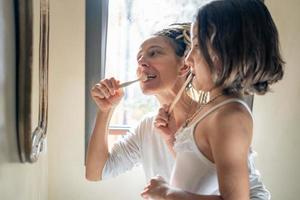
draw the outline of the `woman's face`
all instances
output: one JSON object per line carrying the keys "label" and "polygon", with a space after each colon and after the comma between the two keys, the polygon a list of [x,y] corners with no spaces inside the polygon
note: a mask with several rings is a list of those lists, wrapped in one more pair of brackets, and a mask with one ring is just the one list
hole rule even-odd
{"label": "woman's face", "polygon": [[145,81],[140,81],[140,85],[142,90],[144,94],[153,94],[155,95],[173,88],[176,82],[179,75],[179,71],[180,67],[184,65],[184,60],[176,56],[175,51],[173,47],[170,42],[165,38],[161,36],[154,36],[144,41],[140,47],[137,57],[138,66],[137,71],[137,77],[146,76],[149,78]]}
{"label": "woman's face", "polygon": [[199,47],[198,36],[198,28],[197,23],[193,23],[191,29],[191,49],[187,56],[185,61],[187,65],[191,67],[191,70],[194,75],[195,73],[195,76],[193,80],[193,84],[194,88],[198,90],[209,91],[213,88],[213,84],[211,72],[209,67],[203,56]]}

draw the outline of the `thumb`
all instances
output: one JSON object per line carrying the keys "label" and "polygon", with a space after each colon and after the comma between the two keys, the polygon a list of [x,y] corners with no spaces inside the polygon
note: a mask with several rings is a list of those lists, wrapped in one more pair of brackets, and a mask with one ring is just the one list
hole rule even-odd
{"label": "thumb", "polygon": [[157,180],[165,181],[164,180],[164,178],[158,174],[155,176]]}
{"label": "thumb", "polygon": [[162,104],[164,105],[162,106],[165,111],[166,112],[170,111],[169,110],[170,105],[166,104]]}

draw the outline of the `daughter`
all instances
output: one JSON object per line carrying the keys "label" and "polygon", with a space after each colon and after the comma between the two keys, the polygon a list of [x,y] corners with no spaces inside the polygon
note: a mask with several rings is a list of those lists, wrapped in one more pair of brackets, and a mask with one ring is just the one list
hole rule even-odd
{"label": "daughter", "polygon": [[[192,28],[192,46],[185,63],[190,66],[195,76],[192,83],[196,90],[201,91],[207,98],[199,99],[199,106],[188,115],[183,125],[177,132],[174,147],[176,154],[176,159],[169,186],[162,177],[154,177],[141,193],[144,198],[160,199],[201,200],[248,200],[252,196],[251,191],[254,187],[249,180],[253,169],[249,169],[251,157],[251,145],[253,130],[253,119],[249,108],[242,100],[243,95],[251,93],[262,95],[269,91],[269,86],[283,78],[283,62],[280,55],[277,29],[265,5],[259,0],[220,0],[211,2],[199,9],[196,20]],[[156,126],[162,132],[170,134],[173,117],[168,116],[168,107],[164,107],[164,112],[160,112],[156,119]]]}

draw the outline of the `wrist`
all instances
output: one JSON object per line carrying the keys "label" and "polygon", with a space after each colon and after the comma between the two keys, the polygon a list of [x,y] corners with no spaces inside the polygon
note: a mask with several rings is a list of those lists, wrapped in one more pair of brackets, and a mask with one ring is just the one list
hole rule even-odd
{"label": "wrist", "polygon": [[112,107],[111,109],[103,110],[98,109],[96,116],[96,120],[102,122],[102,123],[106,123],[108,127],[108,125],[114,110]]}
{"label": "wrist", "polygon": [[176,137],[171,137],[173,138],[169,138],[165,140],[166,144],[171,147],[173,147],[176,139],[174,138]]}
{"label": "wrist", "polygon": [[111,107],[107,109],[98,109],[97,111],[97,115],[108,115],[113,112],[115,107]]}
{"label": "wrist", "polygon": [[185,191],[174,188],[169,188],[165,197],[165,200],[182,200],[186,199],[186,193]]}

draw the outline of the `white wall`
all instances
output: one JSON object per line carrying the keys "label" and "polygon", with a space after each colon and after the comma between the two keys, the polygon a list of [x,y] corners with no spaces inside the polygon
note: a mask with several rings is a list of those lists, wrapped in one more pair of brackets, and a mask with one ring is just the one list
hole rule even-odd
{"label": "white wall", "polygon": [[284,79],[273,87],[274,92],[262,97],[255,97],[254,104],[255,131],[254,136],[254,145],[255,149],[258,153],[257,162],[257,166],[261,172],[265,183],[271,191],[273,200],[295,200],[299,199],[298,194],[300,187],[300,171],[299,173],[300,165],[299,153],[300,151],[300,136],[299,132],[300,126],[300,107],[299,103],[300,95],[300,70],[299,63],[300,41],[299,37],[300,29],[300,16],[299,12],[300,8],[300,0],[267,0],[266,3],[274,19],[279,31],[283,56],[286,63],[285,74]]}
{"label": "white wall", "polygon": [[15,71],[15,49],[14,26],[13,5],[13,1],[9,0],[0,0],[0,200],[45,200],[48,198],[47,187],[47,171],[48,167],[47,162],[47,156],[42,154],[39,161],[34,164],[23,164],[19,162],[17,146],[16,130],[15,125]]}

